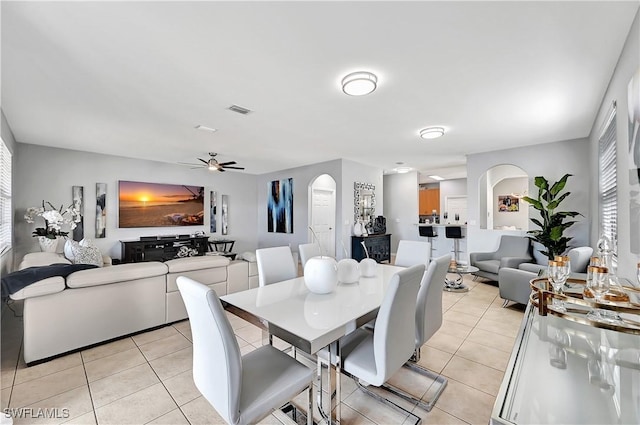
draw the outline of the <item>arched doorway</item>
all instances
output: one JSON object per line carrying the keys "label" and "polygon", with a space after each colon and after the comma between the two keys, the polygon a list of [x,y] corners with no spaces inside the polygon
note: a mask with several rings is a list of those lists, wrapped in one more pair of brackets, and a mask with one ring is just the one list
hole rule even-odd
{"label": "arched doorway", "polygon": [[[323,174],[310,181],[308,195],[309,203],[309,216],[308,223],[315,233],[322,248],[323,254],[335,257],[336,223],[336,182],[333,177],[327,174]],[[310,242],[314,241],[313,234],[309,230],[308,241]]]}
{"label": "arched doorway", "polygon": [[529,175],[519,167],[509,164],[503,164],[492,167],[480,177],[479,186],[480,229],[511,230],[528,230],[529,212],[528,204],[522,201],[522,197],[527,195],[529,182]]}

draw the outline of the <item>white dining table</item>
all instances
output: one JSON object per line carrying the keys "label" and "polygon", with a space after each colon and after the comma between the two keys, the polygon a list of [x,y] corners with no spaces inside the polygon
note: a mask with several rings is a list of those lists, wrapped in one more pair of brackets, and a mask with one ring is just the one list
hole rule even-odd
{"label": "white dining table", "polygon": [[[331,414],[329,418],[320,410],[329,422],[340,422],[340,382],[339,339],[376,317],[392,276],[404,268],[378,263],[374,277],[362,277],[355,283],[339,283],[334,292],[322,295],[311,293],[304,284],[304,276],[224,296],[220,297],[227,310],[254,323],[260,323],[270,334],[287,342],[308,354],[315,354],[323,348],[328,348],[330,356],[335,357],[335,361],[326,363],[329,368],[329,392],[331,396]],[[320,361],[318,367],[318,374],[322,373]]]}

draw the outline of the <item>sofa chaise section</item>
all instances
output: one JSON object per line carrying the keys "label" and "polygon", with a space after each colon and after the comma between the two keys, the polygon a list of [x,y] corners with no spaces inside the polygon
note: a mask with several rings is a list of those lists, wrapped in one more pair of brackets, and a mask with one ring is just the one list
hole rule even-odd
{"label": "sofa chaise section", "polygon": [[159,262],[149,262],[121,265],[112,267],[79,271],[68,276],[66,280],[66,289],[51,284],[52,292],[43,295],[26,297],[24,301],[24,361],[28,363],[161,325],[165,324],[165,294],[167,266]]}

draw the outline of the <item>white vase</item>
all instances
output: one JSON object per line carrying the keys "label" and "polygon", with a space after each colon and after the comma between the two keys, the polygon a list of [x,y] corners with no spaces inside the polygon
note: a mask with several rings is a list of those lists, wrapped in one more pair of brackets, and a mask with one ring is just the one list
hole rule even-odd
{"label": "white vase", "polygon": [[57,250],[58,242],[58,238],[50,239],[48,237],[42,236],[38,236],[39,245],[42,252],[48,252],[55,253]]}
{"label": "white vase", "polygon": [[368,236],[368,232],[366,228],[366,225],[363,221],[361,224],[360,222],[361,228],[361,235],[364,236]]}
{"label": "white vase", "polygon": [[353,283],[358,281],[360,276],[359,264],[356,260],[352,259],[343,259],[338,262],[338,281],[344,283]]}
{"label": "white vase", "polygon": [[370,258],[366,258],[360,261],[360,270],[361,276],[366,277],[372,277],[376,275],[377,264],[376,261]]}
{"label": "white vase", "polygon": [[359,221],[354,224],[353,231],[354,236],[362,236],[362,227],[360,222]]}
{"label": "white vase", "polygon": [[338,283],[337,264],[334,258],[326,256],[318,256],[308,259],[304,267],[304,281],[309,291],[315,294],[326,294],[334,291]]}

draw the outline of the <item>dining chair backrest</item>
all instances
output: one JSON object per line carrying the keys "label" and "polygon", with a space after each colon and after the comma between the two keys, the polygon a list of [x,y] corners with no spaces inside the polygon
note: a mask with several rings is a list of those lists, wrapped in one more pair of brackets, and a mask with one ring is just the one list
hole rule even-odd
{"label": "dining chair backrest", "polygon": [[433,260],[430,264],[423,276],[418,294],[415,315],[416,327],[415,344],[415,348],[418,349],[441,327],[443,319],[442,298],[444,283],[451,258],[450,254],[446,254]]}
{"label": "dining chair backrest", "polygon": [[184,276],[178,276],[177,284],[187,310],[190,322],[193,342],[193,377],[196,387],[227,423],[237,423],[240,415],[240,400],[242,381],[242,361],[239,347],[232,328],[216,293],[209,287]]}
{"label": "dining chair backrest", "polygon": [[297,277],[297,265],[295,264],[291,250],[289,246],[278,246],[280,247],[265,248],[256,250],[256,256],[259,280],[259,286],[265,286],[274,283],[295,278]]}
{"label": "dining chair backrest", "polygon": [[425,269],[424,265],[419,264],[398,272],[392,277],[378,313],[373,338],[373,346],[376,369],[376,382],[369,382],[374,385],[381,385],[403,365],[411,356],[415,349],[415,307],[420,284]]}
{"label": "dining chair backrest", "polygon": [[425,266],[429,264],[431,251],[431,246],[429,242],[405,240],[401,240],[400,239],[394,265],[402,267],[408,267],[419,264],[424,264]]}
{"label": "dining chair backrest", "polygon": [[301,264],[304,269],[305,263],[306,265],[307,260],[313,257],[321,255],[320,246],[316,243],[309,243],[305,244],[299,244],[299,252]]}

